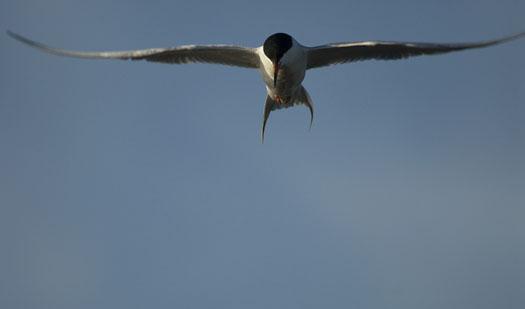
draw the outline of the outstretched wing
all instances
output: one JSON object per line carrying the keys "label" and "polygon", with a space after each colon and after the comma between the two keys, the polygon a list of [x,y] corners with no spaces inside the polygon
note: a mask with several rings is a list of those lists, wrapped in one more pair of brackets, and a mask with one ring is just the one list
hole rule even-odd
{"label": "outstretched wing", "polygon": [[123,51],[74,51],[61,49],[50,47],[41,43],[31,40],[13,32],[7,31],[8,35],[17,40],[28,45],[49,53],[62,56],[93,59],[111,59],[134,60],[143,60],[157,62],[179,64],[198,62],[222,64],[227,65],[250,68],[259,68],[259,58],[256,52],[256,49],[230,45],[188,45],[169,48],[155,48],[139,50]]}
{"label": "outstretched wing", "polygon": [[494,40],[470,43],[427,43],[405,42],[372,41],[341,43],[330,44],[309,48],[307,55],[308,59],[306,64],[308,69],[349,62],[372,59],[381,60],[394,60],[406,58],[414,56],[439,54],[469,49],[485,47],[502,43],[525,36],[525,31],[524,32],[511,36]]}

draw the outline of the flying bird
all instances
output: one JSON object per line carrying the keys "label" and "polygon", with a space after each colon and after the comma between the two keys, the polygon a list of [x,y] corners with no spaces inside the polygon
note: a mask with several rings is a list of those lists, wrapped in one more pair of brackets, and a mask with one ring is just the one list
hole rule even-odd
{"label": "flying bird", "polygon": [[371,59],[382,60],[393,60],[402,59],[414,56],[439,54],[470,49],[486,47],[510,41],[525,36],[525,32],[502,38],[484,41],[467,43],[435,43],[380,41],[367,41],[334,43],[312,47],[301,45],[291,35],[284,33],[276,33],[271,35],[264,41],[263,45],[255,48],[230,45],[185,45],[167,48],[155,48],[139,50],[121,51],[76,51],[54,48],[29,39],[7,30],[8,35],[17,40],[28,45],[52,54],[77,58],[139,60],[176,64],[192,63],[196,62],[220,64],[254,69],[258,69],[266,86],[267,93],[264,109],[261,136],[263,142],[267,120],[272,111],[297,105],[305,105],[310,110],[310,127],[313,120],[313,103],[308,93],[302,84],[307,70],[332,65]]}

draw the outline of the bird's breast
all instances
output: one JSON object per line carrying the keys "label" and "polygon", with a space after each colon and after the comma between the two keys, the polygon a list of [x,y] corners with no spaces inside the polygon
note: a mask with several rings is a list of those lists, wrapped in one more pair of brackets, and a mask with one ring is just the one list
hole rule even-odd
{"label": "bird's breast", "polygon": [[260,68],[261,74],[265,83],[269,95],[273,98],[276,96],[281,97],[289,97],[293,95],[300,86],[305,76],[306,68],[306,55],[304,49],[297,45],[295,45],[288,51],[287,51],[279,61],[277,79],[274,84],[274,76],[275,64],[260,50],[259,52],[261,64]]}
{"label": "bird's breast", "polygon": [[262,71],[263,78],[268,89],[268,90],[281,96],[285,96],[289,95],[295,91],[301,84],[304,78],[305,74],[305,67],[291,63],[279,65],[279,70],[277,76],[277,80],[274,85],[274,70],[273,66],[264,68]]}

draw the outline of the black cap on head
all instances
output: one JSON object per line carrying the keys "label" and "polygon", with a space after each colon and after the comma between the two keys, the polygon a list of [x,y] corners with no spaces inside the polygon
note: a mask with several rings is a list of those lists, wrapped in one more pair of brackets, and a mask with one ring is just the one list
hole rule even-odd
{"label": "black cap on head", "polygon": [[278,62],[287,50],[288,51],[292,46],[292,37],[285,33],[275,33],[268,37],[265,41],[263,45],[263,50],[266,56],[274,62]]}

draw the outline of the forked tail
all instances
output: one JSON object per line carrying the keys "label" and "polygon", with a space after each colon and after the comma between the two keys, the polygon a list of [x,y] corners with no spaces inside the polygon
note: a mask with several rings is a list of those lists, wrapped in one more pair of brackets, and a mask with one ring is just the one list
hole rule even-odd
{"label": "forked tail", "polygon": [[270,113],[274,110],[291,107],[295,105],[299,105],[303,104],[307,106],[310,112],[310,122],[309,127],[311,128],[313,121],[313,104],[311,99],[308,93],[302,85],[294,97],[288,102],[278,102],[274,100],[268,95],[267,95],[265,103],[263,121],[261,138],[264,143],[264,139],[266,124],[269,117]]}

